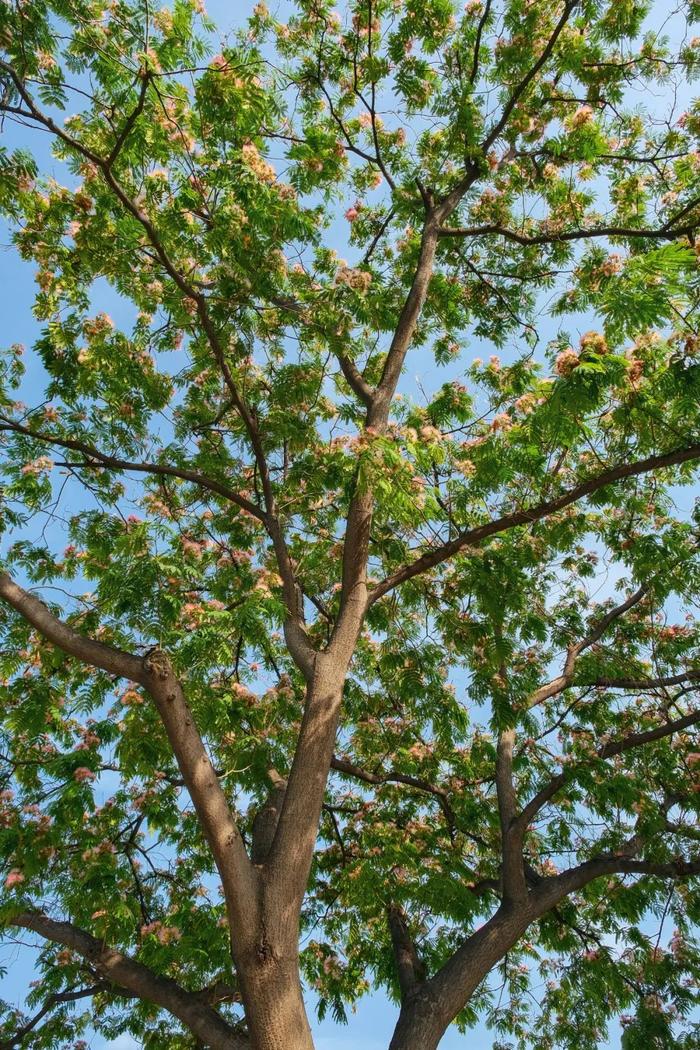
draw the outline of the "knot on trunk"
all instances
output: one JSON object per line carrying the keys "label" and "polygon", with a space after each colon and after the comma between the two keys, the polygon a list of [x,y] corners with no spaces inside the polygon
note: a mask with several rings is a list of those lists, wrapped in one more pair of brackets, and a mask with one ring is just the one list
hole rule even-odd
{"label": "knot on trunk", "polygon": [[164,650],[157,647],[144,656],[143,665],[146,672],[162,680],[167,679],[172,671],[172,666],[168,657]]}

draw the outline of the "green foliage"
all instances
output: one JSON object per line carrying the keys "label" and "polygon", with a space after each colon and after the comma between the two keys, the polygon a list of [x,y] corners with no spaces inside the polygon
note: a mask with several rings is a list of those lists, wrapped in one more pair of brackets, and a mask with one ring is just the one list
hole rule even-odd
{"label": "green foliage", "polygon": [[[694,461],[673,454],[700,441],[699,247],[700,109],[687,95],[700,67],[696,4],[674,14],[667,41],[651,30],[661,5],[583,0],[554,39],[563,8],[544,0],[360,2],[297,1],[288,19],[259,3],[216,55],[213,29],[197,0],[179,0],[156,12],[143,0],[0,0],[0,111],[19,122],[31,148],[0,148],[0,206],[18,255],[35,269],[37,339],[0,355],[3,565],[81,633],[139,655],[158,647],[170,654],[230,804],[248,840],[273,767],[288,774],[302,719],[305,683],[285,644],[286,598],[268,511],[274,503],[303,598],[311,643],[326,645],[341,609],[347,509],[361,497],[373,503],[368,562],[370,587],[468,530],[548,502],[554,509],[461,548],[372,603],[350,667],[332,771],[302,918],[302,971],[324,1014],[344,1023],[353,1005],[376,985],[400,999],[386,912],[399,906],[429,975],[495,914],[501,869],[501,829],[494,777],[499,733],[515,728],[514,777],[519,806],[562,777],[527,829],[524,846],[531,886],[602,854],[666,865],[697,856],[700,748],[696,724],[613,754],[607,746],[696,712],[699,509],[691,509]],[[48,908],[191,990],[235,984],[226,914],[214,864],[155,708],[143,689],[66,657],[3,604],[0,661],[0,921],[9,940],[18,910]],[[535,921],[455,1018],[462,1030],[486,1017],[499,1047],[576,1048],[601,1045],[611,1019],[623,1015],[625,1049],[697,1046],[699,883],[624,872],[596,879]],[[107,986],[81,1006],[57,1001],[31,1036],[35,1047],[73,1047],[90,1026],[111,1039],[124,1032],[159,1050],[193,1045],[172,1020]],[[387,427],[366,426],[363,385],[380,383],[421,256],[426,211],[461,187],[470,178],[447,220]],[[40,952],[27,1017],[53,996],[92,981],[82,956],[49,943]],[[54,178],[33,160],[27,95],[49,115]],[[563,500],[606,470],[665,454],[670,463]],[[533,700],[582,641],[574,669],[548,696]],[[0,1014],[0,1041],[26,1021],[7,1003]],[[119,325],[93,305],[106,286],[121,312]],[[241,1009],[227,999],[217,1008],[235,1022]],[[613,612],[642,586],[643,594],[622,613]]]}

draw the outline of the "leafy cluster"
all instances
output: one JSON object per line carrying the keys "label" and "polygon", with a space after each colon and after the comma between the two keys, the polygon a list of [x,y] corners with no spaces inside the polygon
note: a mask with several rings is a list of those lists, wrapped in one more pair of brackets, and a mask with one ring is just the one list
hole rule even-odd
{"label": "leafy cluster", "polygon": [[[457,1017],[465,1027],[486,1016],[502,1048],[598,1046],[612,1017],[623,1014],[625,1049],[696,1045],[699,880],[668,880],[667,866],[696,860],[700,778],[698,513],[690,491],[700,439],[700,234],[700,107],[688,97],[700,64],[694,2],[670,16],[667,39],[655,29],[661,6],[639,1],[393,0],[299,0],[284,21],[257,3],[245,28],[214,54],[213,29],[198,0],[180,0],[154,13],[146,0],[0,0],[0,110],[21,147],[0,152],[0,204],[19,256],[35,270],[37,339],[5,349],[0,368],[3,564],[78,631],[129,652],[167,651],[247,843],[269,789],[268,770],[289,774],[304,707],[304,679],[285,642],[291,564],[312,645],[327,645],[344,604],[343,550],[348,509],[359,494],[373,497],[368,566],[371,601],[352,661],[302,921],[303,976],[338,1019],[374,983],[401,997],[388,914],[399,914],[429,975],[493,915],[504,885],[496,758],[503,733],[516,732],[512,768],[520,808],[537,799],[523,842],[530,885],[603,856],[631,863],[580,887],[530,926]],[[20,615],[3,605],[0,698],[0,862],[6,887],[0,913],[9,939],[18,908],[62,916],[191,991],[224,988],[212,1002],[234,1025],[241,1019],[226,913],[215,867],[154,705],[141,687],[63,655]],[[103,981],[78,953],[51,943],[41,949],[26,1018],[7,1005],[0,1032],[7,1039],[45,1002],[51,1014],[31,1028],[32,1047],[67,1047],[91,1026],[111,1037],[129,1031],[149,1047],[194,1045],[154,1007]],[[424,253],[426,213],[457,193],[441,232],[408,363],[385,428],[366,424],[367,392],[380,383]],[[59,181],[41,174],[13,121],[50,131]],[[89,1011],[62,995],[94,985]],[[106,286],[121,323],[94,305]],[[430,378],[411,384],[414,361]]]}

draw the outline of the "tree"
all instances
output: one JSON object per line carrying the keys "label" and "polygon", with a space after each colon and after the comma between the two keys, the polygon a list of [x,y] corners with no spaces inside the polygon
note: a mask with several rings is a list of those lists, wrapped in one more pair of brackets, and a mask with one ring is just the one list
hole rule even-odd
{"label": "tree", "polygon": [[[39,978],[25,1015],[5,1007],[2,1046],[67,1047],[90,1026],[110,1036],[129,1030],[147,1046],[309,1050],[304,987],[339,1018],[374,982],[401,1004],[390,1050],[432,1050],[450,1025],[489,1019],[501,1046],[597,1046],[610,1018],[626,1010],[625,1047],[694,1046],[700,955],[693,931],[700,912],[698,681],[699,513],[687,495],[700,459],[699,280],[700,108],[687,98],[700,61],[695,2],[673,12],[642,2],[499,0],[352,0],[337,14],[326,0],[299,0],[282,22],[257,3],[245,30],[211,58],[212,27],[197,0],[153,12],[146,0],[1,0],[0,77],[4,122],[50,136],[61,183],[40,174],[28,148],[0,154],[0,200],[20,256],[36,268],[38,337],[26,385],[21,346],[2,354],[3,531],[0,839],[5,888],[0,914],[6,938],[40,937]],[[503,349],[505,360],[465,362],[472,342]],[[417,359],[439,377],[426,393],[407,378]],[[107,285],[123,316],[118,326],[94,305]],[[669,40],[650,28],[665,16]]]}

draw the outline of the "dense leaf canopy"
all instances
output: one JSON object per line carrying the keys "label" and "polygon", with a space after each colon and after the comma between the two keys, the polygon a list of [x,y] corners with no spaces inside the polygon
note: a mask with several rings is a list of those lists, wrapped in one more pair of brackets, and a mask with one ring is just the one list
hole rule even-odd
{"label": "dense leaf canopy", "polygon": [[[247,849],[292,768],[315,654],[342,649],[347,675],[301,919],[301,969],[306,984],[338,1019],[372,986],[407,1003],[416,985],[445,980],[520,891],[539,904],[448,1012],[464,1027],[487,1018],[500,1047],[596,1047],[616,1015],[624,1014],[626,1048],[697,1045],[700,766],[699,525],[691,486],[700,456],[700,108],[690,93],[700,62],[699,7],[623,0],[348,0],[301,0],[274,13],[257,3],[244,30],[221,45],[198,0],[155,11],[145,0],[0,0],[0,106],[11,141],[0,154],[0,202],[17,253],[36,270],[37,340],[3,349],[0,368],[3,558],[0,714],[0,857],[6,937],[41,934],[38,980],[23,1016],[8,1004],[0,1022],[3,1046],[70,1047],[89,1028],[158,1048],[196,1046],[184,1011],[105,969],[96,954],[107,944],[243,1029],[231,899],[188,769],[138,667],[167,652]],[[31,149],[52,138],[54,178],[38,171]],[[95,306],[108,294],[119,309],[119,325]]]}

